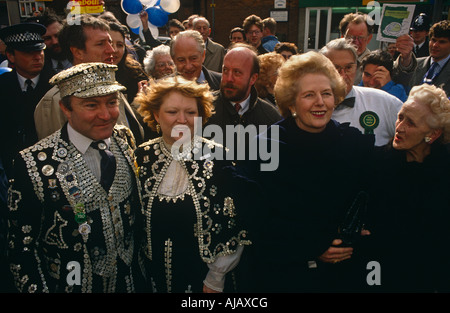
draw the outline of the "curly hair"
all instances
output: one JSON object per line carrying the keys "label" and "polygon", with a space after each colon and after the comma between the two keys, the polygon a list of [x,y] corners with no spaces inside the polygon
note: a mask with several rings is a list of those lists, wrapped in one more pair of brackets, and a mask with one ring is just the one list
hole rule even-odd
{"label": "curly hair", "polygon": [[172,76],[156,81],[151,81],[148,88],[141,92],[136,96],[135,101],[139,106],[138,111],[143,117],[144,122],[155,132],[157,123],[154,114],[155,112],[159,112],[161,106],[168,95],[173,92],[177,92],[187,97],[196,99],[199,115],[202,119],[204,125],[214,112],[214,104],[213,106],[214,97],[210,89],[208,84],[199,84],[194,81],[187,80],[180,76]]}
{"label": "curly hair", "polygon": [[271,79],[274,75],[278,75],[278,70],[282,65],[285,61],[282,55],[275,52],[272,52],[264,54],[258,56],[260,63],[260,69],[259,76],[255,84],[255,87],[258,93],[258,96],[262,98],[266,98],[269,93],[267,86],[271,84]]}
{"label": "curly hair", "polygon": [[301,89],[299,81],[305,74],[320,74],[324,75],[330,79],[331,88],[334,95],[336,105],[344,99],[345,95],[346,85],[342,78],[336,70],[332,62],[325,56],[317,52],[310,51],[306,53],[293,56],[283,64],[279,70],[279,75],[274,90],[276,102],[280,109],[281,113],[284,118],[291,116],[290,107],[295,104],[296,98]]}
{"label": "curly hair", "polygon": [[242,27],[246,33],[248,32],[250,28],[254,25],[257,26],[262,32],[264,25],[262,19],[258,16],[254,15],[250,15],[244,19]]}
{"label": "curly hair", "polygon": [[436,23],[431,26],[429,33],[429,37],[444,38],[446,38],[450,40],[450,21],[448,20],[443,20],[441,21]]}
{"label": "curly hair", "polygon": [[443,133],[437,141],[435,141],[444,144],[450,143],[450,101],[444,90],[433,85],[423,84],[418,86],[414,86],[411,90],[408,99],[409,100],[413,99],[423,105],[428,106],[432,113],[425,121],[430,128],[435,129],[442,129]]}
{"label": "curly hair", "polygon": [[282,53],[280,52],[286,51],[290,52],[294,55],[298,54],[299,52],[298,48],[294,43],[286,42],[280,42],[275,45],[274,51],[280,54]]}

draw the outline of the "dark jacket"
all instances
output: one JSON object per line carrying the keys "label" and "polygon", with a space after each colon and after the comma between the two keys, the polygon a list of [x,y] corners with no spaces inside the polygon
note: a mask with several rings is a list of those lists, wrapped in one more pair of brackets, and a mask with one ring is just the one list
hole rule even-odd
{"label": "dark jacket", "polygon": [[41,71],[38,83],[32,92],[29,93],[23,92],[19,83],[16,70],[0,75],[0,93],[2,96],[2,113],[0,117],[0,139],[2,143],[8,149],[1,149],[1,155],[6,173],[9,178],[11,177],[12,163],[13,158],[19,151],[36,143],[38,139],[35,127],[34,116],[34,111],[36,106],[39,101],[51,87],[49,80],[52,74],[49,70]]}
{"label": "dark jacket", "polygon": [[357,273],[366,273],[352,259],[331,265],[320,262],[317,258],[329,248],[333,240],[340,237],[338,230],[344,219],[345,214],[359,192],[364,189],[364,176],[374,143],[374,135],[363,135],[357,128],[350,127],[348,123],[340,124],[332,120],[327,125],[325,130],[320,133],[310,133],[300,129],[293,118],[289,117],[270,127],[268,131],[258,136],[258,141],[266,141],[270,150],[279,147],[279,167],[274,171],[263,171],[259,169],[260,162],[249,162],[246,167],[247,175],[257,181],[261,187],[264,205],[258,208],[259,229],[256,234],[253,265],[255,289],[262,292],[326,292],[347,291],[356,286]]}
{"label": "dark jacket", "polygon": [[[272,105],[258,97],[257,92],[255,87],[252,87],[251,91],[249,107],[247,111],[242,116],[237,113],[230,101],[224,99],[222,93],[219,91],[215,92],[215,96],[217,97],[214,102],[215,112],[205,126],[212,125],[218,125],[223,132],[223,138],[213,138],[213,140],[222,144],[228,148],[231,149],[238,145],[239,140],[243,139],[242,137],[236,138],[232,146],[231,141],[227,141],[227,125],[232,126],[242,125],[244,127],[251,125],[258,127],[257,133],[252,135],[256,136],[260,132],[264,130],[260,126],[265,126],[267,127],[281,120],[281,116],[278,110]],[[247,141],[252,138],[246,137]],[[232,154],[236,156],[235,153]]]}
{"label": "dark jacket", "polygon": [[221,73],[210,70],[209,70],[204,66],[202,66],[202,71],[208,84],[210,87],[211,91],[215,91],[220,89],[220,86],[222,75]]}
{"label": "dark jacket", "polygon": [[218,125],[224,129],[226,125],[241,125],[245,126],[252,125],[258,126],[263,125],[269,126],[281,120],[281,115],[277,109],[266,101],[258,97],[256,89],[253,86],[251,90],[249,108],[241,117],[236,111],[230,101],[226,100],[223,96],[221,92],[217,91],[214,96],[218,96],[214,102],[215,110],[214,115],[209,119],[207,124],[214,124]]}
{"label": "dark jacket", "polygon": [[431,154],[425,158],[424,163],[406,162],[406,153],[392,148],[391,144],[378,148],[371,178],[373,185],[371,189],[371,199],[368,229],[371,233],[371,245],[368,249],[368,259],[381,263],[381,284],[376,290],[386,292],[449,292],[450,288],[450,269],[448,263],[450,256],[448,245],[450,238],[450,198],[449,194],[450,186],[450,156],[445,147],[435,143],[432,147]]}
{"label": "dark jacket", "polygon": [[[11,243],[9,246],[10,266],[17,288],[21,292],[128,292],[137,287],[138,281],[142,276],[138,275],[135,259],[138,242],[137,234],[142,220],[141,213],[141,199],[137,186],[139,185],[133,152],[134,144],[131,133],[125,126],[116,125],[111,140],[111,152],[115,155],[117,166],[114,181],[108,193],[104,190],[76,148],[68,139],[66,123],[62,129],[24,150],[16,160],[14,182],[10,188],[9,217],[11,222],[9,230]],[[66,278],[69,273],[67,266],[74,260],[81,265],[81,284],[68,285]],[[79,231],[84,222],[90,224],[90,232],[83,236]],[[104,285],[105,277],[109,277],[108,283]],[[28,165],[35,162],[33,168]]]}

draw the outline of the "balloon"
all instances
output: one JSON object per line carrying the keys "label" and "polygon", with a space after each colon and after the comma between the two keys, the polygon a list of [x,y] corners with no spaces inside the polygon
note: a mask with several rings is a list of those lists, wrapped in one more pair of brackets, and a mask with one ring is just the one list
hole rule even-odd
{"label": "balloon", "polygon": [[0,67],[0,75],[7,72],[11,72],[12,70],[12,68],[6,67]]}
{"label": "balloon", "polygon": [[177,11],[179,9],[180,5],[180,1],[178,0],[160,0],[160,7],[165,11],[169,13],[173,13]]}
{"label": "balloon", "polygon": [[149,24],[148,26],[153,38],[157,38],[159,35],[159,31],[158,27],[152,24]]}
{"label": "balloon", "polygon": [[134,34],[138,34],[139,36],[140,28],[141,27],[136,27],[138,28],[130,28],[130,29]]}
{"label": "balloon", "polygon": [[153,6],[153,7],[146,9],[146,10],[148,14],[148,19],[150,23],[158,27],[161,27],[165,25],[168,21],[168,13],[166,12],[158,6]]}
{"label": "balloon", "polygon": [[126,21],[127,25],[131,28],[139,28],[141,25],[140,15],[138,14],[131,14],[126,17]]}
{"label": "balloon", "polygon": [[157,4],[158,0],[141,0],[142,5],[146,7],[147,8],[151,7],[155,5],[159,5]]}
{"label": "balloon", "polygon": [[138,0],[122,0],[121,5],[123,11],[128,14],[136,14],[142,11],[142,7],[143,9],[141,2]]}

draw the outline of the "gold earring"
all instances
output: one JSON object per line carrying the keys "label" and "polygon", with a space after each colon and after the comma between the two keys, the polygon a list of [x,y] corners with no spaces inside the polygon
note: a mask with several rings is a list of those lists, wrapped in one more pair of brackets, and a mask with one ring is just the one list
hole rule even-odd
{"label": "gold earring", "polygon": [[161,130],[160,124],[156,124],[156,130],[158,134],[162,131]]}
{"label": "gold earring", "polygon": [[291,116],[295,118],[296,116],[297,118],[297,113],[295,111],[291,113],[293,115]]}
{"label": "gold earring", "polygon": [[424,138],[425,142],[428,143],[431,141],[431,137],[428,137],[428,136]]}

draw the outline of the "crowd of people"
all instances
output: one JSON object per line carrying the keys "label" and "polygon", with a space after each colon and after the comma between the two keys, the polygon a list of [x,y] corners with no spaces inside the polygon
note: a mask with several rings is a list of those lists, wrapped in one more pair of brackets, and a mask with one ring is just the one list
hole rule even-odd
{"label": "crowd of people", "polygon": [[[129,28],[108,11],[98,15],[82,14],[69,23],[50,11],[30,21],[0,29],[8,70],[0,75],[0,91],[5,98],[0,124],[0,140],[5,144],[0,155],[0,215],[1,292],[183,293],[188,292],[450,292],[450,254],[445,246],[450,239],[450,103],[449,96],[450,22],[444,19],[432,25],[425,13],[415,17],[409,34],[402,35],[385,50],[369,51],[374,23],[366,13],[349,13],[340,22],[341,37],[326,43],[319,51],[302,52],[294,43],[277,40],[275,19],[250,15],[229,32],[229,45],[225,47],[211,39],[211,24],[204,16],[192,15],[184,21],[170,20],[167,24],[168,43],[153,37],[149,28],[147,11],[141,13],[143,39],[133,40]],[[369,283],[368,262],[376,262],[382,270],[371,274],[376,283]],[[267,170],[267,150],[276,166]]]}

